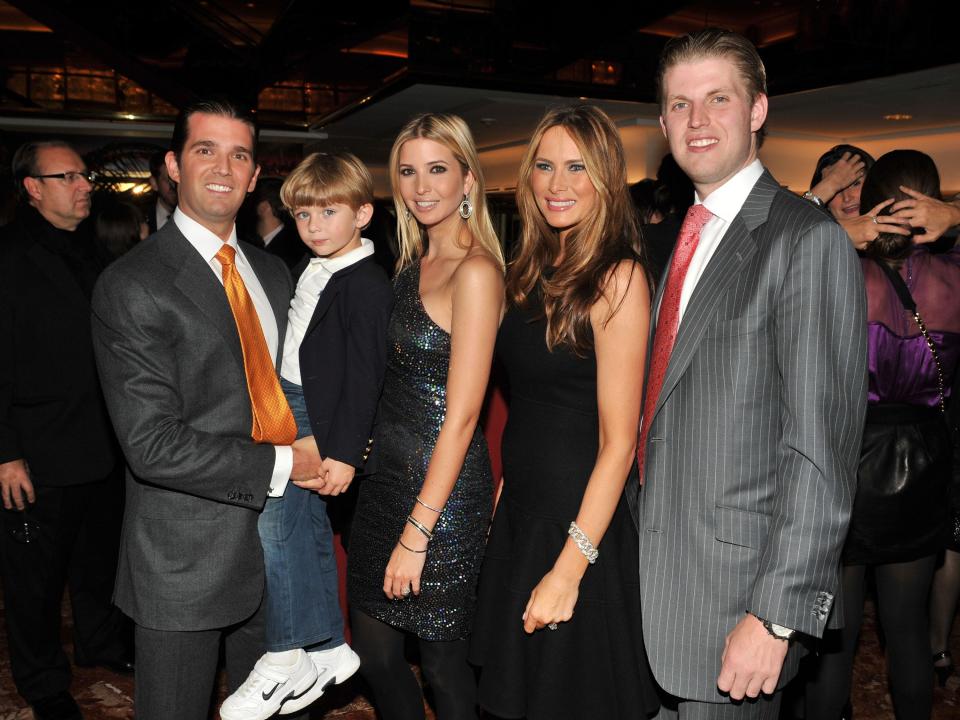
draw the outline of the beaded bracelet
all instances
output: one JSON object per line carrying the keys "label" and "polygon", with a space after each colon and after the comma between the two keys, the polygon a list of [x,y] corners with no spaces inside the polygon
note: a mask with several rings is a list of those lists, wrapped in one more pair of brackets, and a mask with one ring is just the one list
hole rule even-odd
{"label": "beaded bracelet", "polygon": [[407,518],[407,522],[411,524],[423,534],[429,541],[433,539],[433,532],[430,530],[422,523],[415,518],[410,514]]}
{"label": "beaded bracelet", "polygon": [[410,547],[403,543],[402,539],[398,539],[399,545],[408,551],[414,553],[422,554],[427,552],[427,549],[419,550],[414,549]]}
{"label": "beaded bracelet", "polygon": [[418,495],[416,498],[416,502],[429,510],[438,514],[442,513],[442,509],[438,509],[431,506],[425,503]]}
{"label": "beaded bracelet", "polygon": [[579,527],[575,521],[571,521],[568,531],[568,534],[591,565],[595,563],[599,555],[598,551],[583,531]]}

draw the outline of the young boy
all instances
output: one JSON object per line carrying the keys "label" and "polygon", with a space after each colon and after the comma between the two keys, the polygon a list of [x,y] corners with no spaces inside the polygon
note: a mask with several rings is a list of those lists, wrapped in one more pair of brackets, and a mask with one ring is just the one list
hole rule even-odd
{"label": "young boy", "polygon": [[312,256],[301,274],[289,310],[280,381],[297,423],[299,437],[313,435],[324,463],[320,480],[273,487],[258,524],[266,567],[266,651],[242,686],[220,707],[222,720],[264,720],[279,710],[281,715],[297,712],[316,700],[329,685],[343,682],[359,668],[359,658],[345,642],[332,534],[323,497],[344,493],[357,471],[363,469],[370,451],[371,432],[385,372],[387,325],[394,300],[387,275],[373,259],[374,244],[360,235],[372,217],[373,183],[367,168],[352,154],[314,154],[303,160],[282,185],[281,196]]}

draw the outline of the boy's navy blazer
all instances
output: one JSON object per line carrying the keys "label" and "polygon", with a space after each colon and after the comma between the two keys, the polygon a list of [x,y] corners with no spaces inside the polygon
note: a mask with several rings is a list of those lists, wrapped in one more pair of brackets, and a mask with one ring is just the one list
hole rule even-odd
{"label": "boy's navy blazer", "polygon": [[[321,455],[352,465],[360,472],[373,473],[373,461],[367,461],[372,446],[372,432],[386,368],[387,328],[394,301],[392,286],[386,274],[371,255],[333,274],[321,294],[300,347],[299,353],[301,377],[310,423]],[[302,272],[307,263],[303,263],[296,269]]]}

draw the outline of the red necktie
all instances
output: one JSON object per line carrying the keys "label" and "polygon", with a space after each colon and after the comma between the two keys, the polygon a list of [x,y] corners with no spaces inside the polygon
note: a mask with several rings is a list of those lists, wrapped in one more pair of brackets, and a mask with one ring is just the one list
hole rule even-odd
{"label": "red necktie", "polygon": [[221,263],[223,281],[229,303],[235,319],[241,345],[253,419],[252,438],[257,442],[285,445],[291,445],[297,436],[296,424],[278,381],[274,363],[271,358],[255,306],[235,265],[235,248],[225,243],[216,255],[216,259]]}
{"label": "red necktie", "polygon": [[656,327],[642,418],[641,429],[637,453],[640,484],[644,481],[644,466],[647,438],[678,330],[680,303],[684,280],[704,226],[713,215],[703,204],[695,204],[689,208],[680,231],[662,295]]}

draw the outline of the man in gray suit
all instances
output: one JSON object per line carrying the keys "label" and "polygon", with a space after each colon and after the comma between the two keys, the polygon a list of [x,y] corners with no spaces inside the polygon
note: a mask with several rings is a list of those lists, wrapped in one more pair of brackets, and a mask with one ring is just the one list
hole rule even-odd
{"label": "man in gray suit", "polygon": [[781,188],[756,158],[767,111],[765,71],[754,47],[744,38],[726,31],[710,29],[669,41],[662,56],[659,79],[662,127],[677,161],[693,182],[697,194],[654,302],[655,320],[638,457],[643,491],[632,498],[640,535],[640,575],[646,647],[665,703],[660,718],[776,718],[782,686],[795,674],[804,638],[823,634],[838,585],[839,556],[849,517],[866,400],[865,294],[858,262],[843,231],[817,208]]}
{"label": "man in gray suit", "polygon": [[[170,176],[178,185],[178,206],[170,222],[103,273],[95,289],[92,306],[95,350],[109,410],[128,463],[126,508],[115,601],[136,622],[136,713],[139,720],[205,720],[208,716],[221,639],[225,641],[229,690],[237,688],[263,651],[261,603],[265,575],[256,521],[270,489],[293,479],[315,478],[320,472],[317,449],[253,441],[254,415],[246,368],[250,329],[259,327],[267,366],[280,359],[292,282],[281,260],[236,241],[235,216],[247,193],[254,188],[259,170],[255,155],[256,129],[250,117],[226,101],[197,102],[181,111],[166,161]],[[242,338],[222,280],[220,256],[236,254],[233,264],[250,299]]]}

